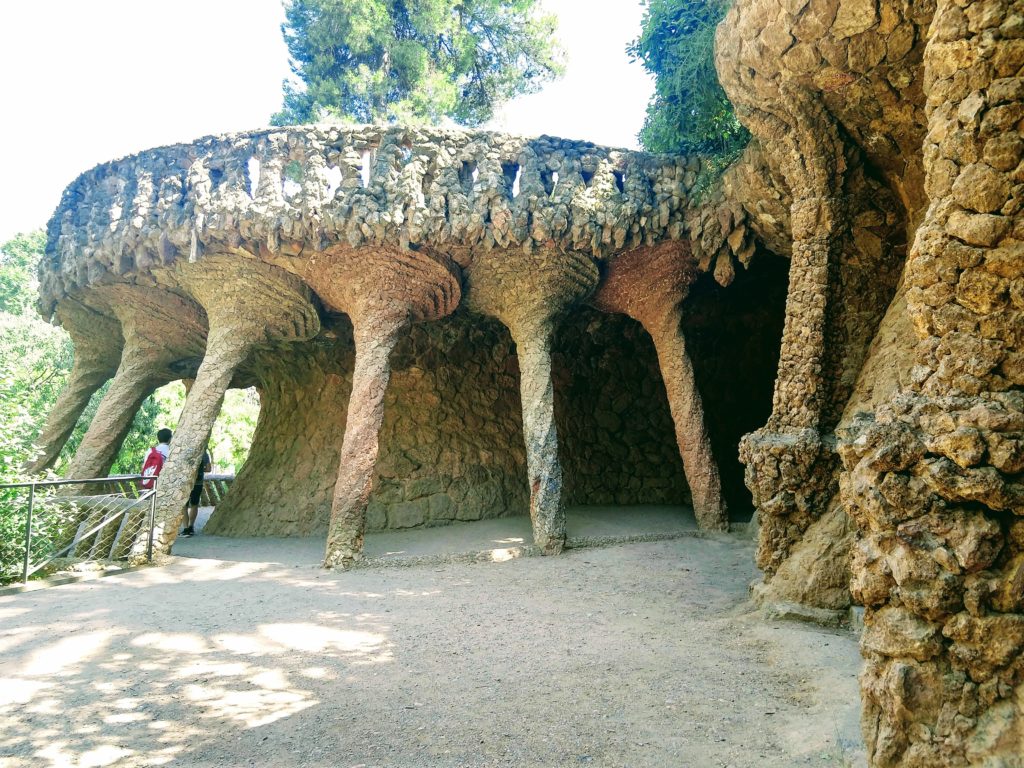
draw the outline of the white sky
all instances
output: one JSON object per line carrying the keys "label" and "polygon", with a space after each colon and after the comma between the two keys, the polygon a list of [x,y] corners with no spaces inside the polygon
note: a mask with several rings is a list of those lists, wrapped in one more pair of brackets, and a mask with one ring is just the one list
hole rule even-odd
{"label": "white sky", "polygon": [[[287,54],[279,28],[284,18],[280,0],[5,0],[0,5],[0,102],[5,108],[0,124],[3,176],[0,186],[0,241],[44,225],[59,201],[63,188],[82,172],[99,163],[159,145],[191,141],[203,135],[262,127],[281,104],[281,81],[288,75]],[[548,134],[634,148],[653,84],[639,65],[628,61],[624,48],[639,34],[642,0],[542,0],[559,18],[559,35],[568,54],[566,76],[541,92],[507,104],[491,128],[527,135]]]}

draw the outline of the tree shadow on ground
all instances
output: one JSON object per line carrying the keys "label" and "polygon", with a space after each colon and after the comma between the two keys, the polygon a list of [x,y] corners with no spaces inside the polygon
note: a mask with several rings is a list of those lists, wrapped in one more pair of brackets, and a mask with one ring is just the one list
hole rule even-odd
{"label": "tree shadow on ground", "polygon": [[[0,763],[6,768],[34,766],[281,765],[453,766],[676,765],[784,768],[826,752],[838,737],[832,710],[841,705],[856,714],[856,647],[853,639],[811,629],[764,630],[731,617],[751,576],[750,543],[724,538],[679,540],[575,551],[556,558],[534,558],[482,565],[448,565],[329,573],[315,568],[178,558],[169,565],[37,592],[0,597]],[[833,663],[845,678],[821,669]]]}

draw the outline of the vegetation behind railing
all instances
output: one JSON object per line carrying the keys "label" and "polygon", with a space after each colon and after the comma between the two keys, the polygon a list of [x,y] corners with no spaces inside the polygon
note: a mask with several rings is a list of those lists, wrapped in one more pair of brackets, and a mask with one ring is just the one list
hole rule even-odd
{"label": "vegetation behind railing", "polygon": [[86,563],[124,562],[151,558],[152,506],[155,492],[140,487],[141,476],[114,476],[83,480],[32,481],[0,485],[0,585],[21,579],[25,583],[33,575],[81,567]]}

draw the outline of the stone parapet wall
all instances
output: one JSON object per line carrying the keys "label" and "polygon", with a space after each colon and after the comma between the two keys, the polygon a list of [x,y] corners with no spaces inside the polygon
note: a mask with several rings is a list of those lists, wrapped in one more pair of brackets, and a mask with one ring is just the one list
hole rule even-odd
{"label": "stone parapet wall", "polygon": [[650,155],[550,137],[527,139],[492,133],[403,128],[306,126],[205,138],[192,144],[160,148],[95,167],[69,186],[50,224],[48,254],[41,270],[41,308],[47,316],[68,291],[213,252],[292,255],[337,244],[353,247],[426,245],[465,256],[470,250],[564,247],[601,259],[639,245],[683,237],[690,190],[701,167],[697,159]]}

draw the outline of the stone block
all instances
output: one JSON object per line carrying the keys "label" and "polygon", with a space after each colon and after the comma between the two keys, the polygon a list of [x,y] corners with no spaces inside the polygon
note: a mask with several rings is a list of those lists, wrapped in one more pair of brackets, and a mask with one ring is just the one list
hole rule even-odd
{"label": "stone block", "polygon": [[388,527],[397,529],[414,527],[422,525],[428,519],[429,507],[428,503],[424,498],[417,501],[398,502],[387,507],[387,513]]}
{"label": "stone block", "polygon": [[981,213],[989,213],[997,211],[1003,206],[1010,192],[1010,182],[1007,177],[986,163],[974,163],[964,167],[952,188],[954,199],[966,209]]}
{"label": "stone block", "polygon": [[866,626],[861,641],[863,650],[894,658],[907,658],[925,661],[937,655],[942,650],[941,625],[921,619],[908,609],[896,606],[887,606],[881,609],[867,613],[865,619]]}
{"label": "stone block", "polygon": [[1010,220],[1002,216],[987,214],[972,214],[962,211],[955,211],[950,215],[945,228],[949,234],[971,245],[986,246],[994,245],[1008,232],[1010,225]]}

